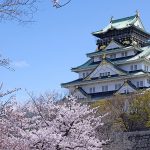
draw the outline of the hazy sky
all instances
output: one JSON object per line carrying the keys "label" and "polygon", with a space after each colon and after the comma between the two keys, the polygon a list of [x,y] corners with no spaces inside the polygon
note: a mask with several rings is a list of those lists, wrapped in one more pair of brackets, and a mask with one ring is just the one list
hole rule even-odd
{"label": "hazy sky", "polygon": [[[91,34],[91,32],[96,31],[103,28],[109,23],[111,16],[117,19],[118,18],[130,16],[135,14],[136,10],[139,10],[141,17],[146,29],[150,32],[150,0],[74,0],[67,6],[60,9],[56,9],[51,6],[50,0],[45,0],[39,5],[39,10],[34,17],[35,23],[24,25],[18,25],[18,23],[9,21],[1,22],[0,26],[0,54],[6,57],[9,57],[12,61],[15,72],[13,72],[1,67],[0,72],[0,82],[4,82],[4,89],[11,89],[17,87],[25,88],[29,91],[32,91],[36,94],[42,93],[46,91],[51,91],[55,90],[64,92],[64,89],[61,89],[60,84],[63,82],[67,82],[75,79],[78,77],[77,74],[70,71],[71,67],[75,67],[83,63],[88,59],[85,54],[96,50],[95,39]],[[27,96],[24,91],[17,93],[17,98],[23,99]]]}

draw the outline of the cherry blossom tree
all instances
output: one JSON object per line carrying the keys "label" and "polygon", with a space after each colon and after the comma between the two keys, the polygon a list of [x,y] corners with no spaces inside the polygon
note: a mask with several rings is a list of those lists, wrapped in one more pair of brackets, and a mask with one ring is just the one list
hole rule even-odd
{"label": "cherry blossom tree", "polygon": [[[32,20],[33,14],[37,11],[38,1],[39,0],[1,0],[0,3],[0,20],[15,20],[21,22],[28,22]],[[52,5],[57,8],[63,7],[64,6],[70,3],[72,1],[70,0],[52,0]]]}
{"label": "cherry blossom tree", "polygon": [[[5,92],[4,93],[2,89],[3,85],[4,84],[0,84],[0,149],[3,150],[12,149],[16,149],[17,144],[19,141],[16,142],[16,138],[18,134],[19,137],[18,131],[20,131],[20,128],[16,126],[17,122],[16,122],[19,118],[16,111],[14,111],[16,104],[14,101],[15,100],[15,96],[12,94],[15,92],[19,90],[20,90],[20,88],[11,90],[8,90]],[[24,143],[20,144],[17,146],[22,145],[22,147]]]}
{"label": "cherry blossom tree", "polygon": [[10,60],[7,58],[3,58],[0,54],[0,67],[4,67],[8,69],[12,70],[14,70],[10,68]]}
{"label": "cherry blossom tree", "polygon": [[36,7],[35,6],[37,2],[37,0],[1,0],[0,3],[0,19],[3,20],[16,20],[20,22],[29,21],[30,21],[32,17],[34,12],[36,11]]}
{"label": "cherry blossom tree", "polygon": [[71,0],[65,0],[67,1],[63,0],[52,0],[53,6],[53,7],[60,8],[64,6],[65,6],[71,2]]}
{"label": "cherry blossom tree", "polygon": [[96,137],[95,130],[98,127],[102,125],[101,120],[102,116],[96,117],[95,114],[96,109],[92,109],[87,105],[82,105],[76,101],[73,97],[67,98],[67,101],[63,102],[59,102],[53,101],[54,97],[50,96],[46,97],[42,96],[36,100],[32,97],[33,103],[29,102],[26,106],[22,107],[15,106],[17,105],[11,105],[5,108],[5,117],[0,117],[0,128],[2,135],[0,141],[0,149],[5,150],[9,149],[20,150],[20,149],[25,150],[32,150],[30,149],[37,150],[98,150],[102,149],[102,144],[104,144],[104,141],[100,141],[98,137]]}

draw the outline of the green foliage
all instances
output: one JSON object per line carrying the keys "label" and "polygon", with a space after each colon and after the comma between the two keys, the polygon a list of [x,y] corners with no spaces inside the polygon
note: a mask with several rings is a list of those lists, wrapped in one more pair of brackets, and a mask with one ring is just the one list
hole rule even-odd
{"label": "green foliage", "polygon": [[99,112],[102,114],[107,112],[109,113],[108,117],[105,118],[108,119],[104,121],[105,123],[110,125],[111,126],[111,130],[116,131],[121,131],[128,132],[135,131],[146,130],[150,129],[150,91],[138,91],[140,92],[129,95],[116,95],[112,98],[108,100],[98,101],[91,104],[91,107],[99,107]]}
{"label": "green foliage", "polygon": [[150,123],[149,125],[150,119],[150,91],[146,91],[143,93],[138,94],[131,104],[129,108],[129,113],[127,114],[130,122],[132,123],[132,130],[145,130],[149,128],[150,128]]}

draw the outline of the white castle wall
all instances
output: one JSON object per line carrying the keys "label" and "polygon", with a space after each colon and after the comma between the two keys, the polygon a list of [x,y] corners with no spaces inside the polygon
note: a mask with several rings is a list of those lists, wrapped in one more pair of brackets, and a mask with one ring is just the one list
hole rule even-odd
{"label": "white castle wall", "polygon": [[99,66],[93,71],[95,72],[91,72],[93,73],[89,76],[92,78],[93,77],[100,77],[100,73],[103,73],[110,72],[110,75],[113,75],[118,74],[118,70],[113,67],[112,65],[108,64],[104,64],[103,66],[103,64]]}
{"label": "white castle wall", "polygon": [[[106,82],[106,81],[99,83],[95,83],[87,85],[81,86],[84,91],[89,94],[90,92],[91,94],[90,88],[94,88],[94,92],[93,93],[103,92],[102,90],[102,86],[108,86],[108,91],[112,91],[116,90],[115,87],[116,84],[120,84],[122,86],[124,84],[124,80],[118,79],[120,80],[110,81]],[[143,83],[143,87],[150,87],[150,82],[148,82],[148,78],[150,81],[150,78],[146,77],[138,77],[137,79],[137,77],[133,79],[128,79],[136,86],[137,86],[137,82],[138,82],[142,81]],[[72,94],[74,93],[74,96],[78,98],[85,98],[85,96],[78,91],[75,90],[75,85],[74,87],[70,87],[69,89],[69,93]],[[120,89],[121,90],[117,92],[121,93],[124,93],[126,91],[130,92],[134,92],[135,90],[129,86],[127,85],[128,86],[124,86]]]}
{"label": "white castle wall", "polygon": [[107,86],[108,84],[108,91],[112,91],[115,90],[115,84],[121,84],[122,86],[123,82],[124,81],[113,81],[115,82],[111,82],[105,83],[107,82],[103,83],[98,83],[87,85],[82,87],[83,89],[84,90],[88,93],[90,93],[90,88],[94,88],[93,87],[95,88],[95,93],[102,92],[102,86]]}
{"label": "white castle wall", "polygon": [[139,63],[135,62],[135,63],[128,64],[124,64],[119,66],[120,68],[126,71],[131,71],[131,65],[133,65],[133,71],[134,69],[134,65],[137,65],[137,70],[144,70],[144,63]]}
{"label": "white castle wall", "polygon": [[97,62],[102,60],[102,56],[95,56],[94,58],[94,62]]}
{"label": "white castle wall", "polygon": [[137,82],[142,81],[143,81],[143,86],[145,87],[149,87],[150,85],[150,81],[148,84],[148,79],[150,79],[150,78],[146,77],[145,78],[141,77],[142,78],[135,78],[131,80],[134,85],[137,86]]}
{"label": "white castle wall", "polygon": [[80,78],[84,78],[89,75],[92,71],[93,70],[88,70],[86,71],[82,71],[78,73],[79,77]]}
{"label": "white castle wall", "polygon": [[[111,55],[116,54],[116,58],[121,58],[122,57],[122,53],[124,52],[126,51],[122,51],[123,52],[115,52],[114,54],[114,52],[106,55],[107,58],[111,58]],[[127,52],[127,56],[131,56],[135,55],[135,50],[129,50],[127,51],[126,52]],[[102,57],[102,55],[98,56],[95,56],[94,58],[94,62],[101,61]]]}

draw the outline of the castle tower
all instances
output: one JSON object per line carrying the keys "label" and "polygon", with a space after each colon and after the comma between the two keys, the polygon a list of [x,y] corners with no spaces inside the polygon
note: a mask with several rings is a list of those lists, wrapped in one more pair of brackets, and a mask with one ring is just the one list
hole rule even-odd
{"label": "castle tower", "polygon": [[115,20],[111,17],[110,23],[103,29],[92,33],[97,39],[97,46],[96,51],[86,54],[89,60],[83,64],[70,70],[79,74],[79,79],[66,83],[62,83],[61,86],[65,88],[69,89],[70,94],[72,94],[76,97],[80,99],[89,99],[96,100],[112,96],[114,94],[118,93],[122,94],[126,94],[138,91],[140,89],[146,89],[150,87],[150,45],[149,38],[150,40],[150,35],[145,29],[141,20],[138,11],[136,15],[128,17]]}

